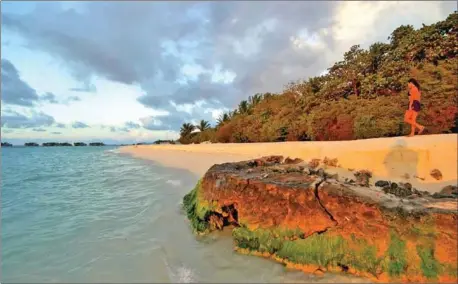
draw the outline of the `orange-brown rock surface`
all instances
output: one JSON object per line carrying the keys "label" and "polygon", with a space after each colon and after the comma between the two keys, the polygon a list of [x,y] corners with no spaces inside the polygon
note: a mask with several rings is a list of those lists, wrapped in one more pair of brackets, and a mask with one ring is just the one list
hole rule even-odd
{"label": "orange-brown rock surface", "polygon": [[184,206],[195,230],[199,232],[208,232],[233,224],[233,235],[236,247],[241,252],[270,257],[291,267],[309,272],[324,271],[351,273],[366,276],[376,281],[434,281],[457,282],[457,238],[458,216],[456,208],[441,208],[441,204],[456,204],[457,199],[447,198],[436,199],[430,196],[402,199],[375,187],[348,184],[338,180],[338,176],[330,176],[321,169],[313,169],[300,159],[285,159],[281,156],[272,156],[254,160],[216,165],[210,168],[193,191],[184,197]]}

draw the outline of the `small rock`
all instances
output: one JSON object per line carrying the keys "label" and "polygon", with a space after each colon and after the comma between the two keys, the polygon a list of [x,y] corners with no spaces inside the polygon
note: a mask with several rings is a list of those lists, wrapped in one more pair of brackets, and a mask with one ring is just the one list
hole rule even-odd
{"label": "small rock", "polygon": [[395,195],[395,196],[404,198],[410,196],[415,193],[412,190],[412,188],[411,184],[400,184],[400,186],[399,187],[397,183],[392,182],[391,184],[387,185],[384,186],[382,190],[386,193],[389,194]]}
{"label": "small rock", "polygon": [[327,157],[325,157],[323,161],[324,164],[328,166],[335,167],[337,167],[338,161],[335,157],[335,159],[331,159]]}
{"label": "small rock", "polygon": [[369,185],[369,181],[372,176],[372,172],[366,170],[362,170],[355,173],[354,174],[355,178],[356,176],[356,182],[358,185],[368,187]]}
{"label": "small rock", "polygon": [[261,176],[263,179],[268,177],[269,175],[270,174],[266,173]]}
{"label": "small rock", "polygon": [[455,186],[450,185],[445,187],[440,191],[441,194],[450,195],[456,195],[458,198],[458,187],[456,186]]}
{"label": "small rock", "polygon": [[251,168],[247,170],[247,173],[252,173],[253,171],[253,169]]}
{"label": "small rock", "polygon": [[437,169],[433,169],[430,173],[431,176],[437,180],[441,180],[442,178],[442,173]]}
{"label": "small rock", "polygon": [[270,156],[264,157],[264,158],[266,162],[275,163],[281,163],[283,160],[283,156],[277,155],[272,155],[274,156]]}
{"label": "small rock", "polygon": [[303,162],[303,160],[298,158],[292,159],[288,157],[284,160],[284,164],[297,164]]}
{"label": "small rock", "polygon": [[388,186],[389,186],[389,182],[388,181],[380,180],[376,182],[375,185],[375,186],[379,187],[383,187],[381,188]]}
{"label": "small rock", "polygon": [[423,196],[427,196],[431,195],[430,192],[426,191],[421,191],[421,192]]}
{"label": "small rock", "polygon": [[316,169],[318,167],[321,160],[319,159],[313,159],[308,163],[308,167],[312,169]]}
{"label": "small rock", "polygon": [[256,167],[257,165],[258,164],[254,161],[249,161],[248,163],[247,161],[247,166],[252,167]]}
{"label": "small rock", "polygon": [[401,183],[399,184],[400,186],[406,188],[404,189],[412,190],[412,185],[410,183],[406,182],[407,183]]}
{"label": "small rock", "polygon": [[435,192],[437,193],[435,193],[431,196],[436,199],[447,198],[455,198],[455,196],[453,195],[451,195],[439,193]]}

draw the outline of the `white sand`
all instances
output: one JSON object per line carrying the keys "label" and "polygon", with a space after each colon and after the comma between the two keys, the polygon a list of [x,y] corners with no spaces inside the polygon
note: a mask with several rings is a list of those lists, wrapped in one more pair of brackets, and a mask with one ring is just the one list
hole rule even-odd
{"label": "white sand", "polygon": [[[352,176],[348,169],[358,170],[363,169],[371,171],[375,179],[388,179],[394,181],[409,182],[423,190],[437,191],[446,185],[456,185],[458,178],[457,170],[458,154],[457,148],[458,134],[445,134],[443,135],[430,135],[411,137],[380,138],[364,140],[328,142],[291,142],[236,144],[224,144],[220,143],[212,144],[178,145],[147,145],[122,147],[121,152],[130,154],[135,157],[153,160],[165,166],[186,169],[198,175],[202,175],[214,164],[245,160],[270,155],[282,155],[286,157],[299,158],[308,161],[314,158],[322,159],[326,157],[338,159],[338,163],[341,168],[338,172]],[[438,169],[442,174],[442,179],[438,181],[429,174],[432,169]]]}

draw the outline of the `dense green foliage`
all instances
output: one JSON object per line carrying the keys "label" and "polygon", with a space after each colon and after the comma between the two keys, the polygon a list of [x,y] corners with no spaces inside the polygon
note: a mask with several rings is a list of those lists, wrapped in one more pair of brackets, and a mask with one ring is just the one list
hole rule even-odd
{"label": "dense green foliage", "polygon": [[330,67],[327,74],[288,84],[281,94],[257,94],[241,102],[237,109],[220,117],[214,129],[207,129],[196,134],[192,133],[194,127],[189,124],[183,125],[180,139],[182,143],[197,143],[205,141],[220,142],[261,142],[311,140],[345,140],[397,136],[408,133],[410,126],[403,123],[403,115],[408,106],[407,80],[412,77],[420,82],[422,94],[422,108],[417,121],[426,126],[429,134],[438,133],[457,132],[457,118],[458,60],[458,16],[456,12],[448,16],[446,20],[416,30],[411,26],[402,26],[393,31],[387,43],[375,43],[365,50],[356,45],[344,54],[343,60]]}

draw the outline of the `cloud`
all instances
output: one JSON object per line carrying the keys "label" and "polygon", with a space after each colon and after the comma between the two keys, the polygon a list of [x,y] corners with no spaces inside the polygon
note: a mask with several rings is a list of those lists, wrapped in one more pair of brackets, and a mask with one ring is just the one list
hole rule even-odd
{"label": "cloud", "polygon": [[46,93],[39,98],[43,101],[46,101],[50,103],[56,104],[59,102],[56,100],[56,96],[53,93],[49,92]]}
{"label": "cloud", "polygon": [[120,127],[110,126],[109,128],[111,132],[128,132],[131,130],[129,129],[124,127]]}
{"label": "cloud", "polygon": [[90,126],[82,122],[77,121],[73,123],[72,122],[72,127],[76,129],[81,128],[89,128]]}
{"label": "cloud", "polygon": [[67,101],[81,101],[81,98],[77,96],[71,96],[67,98]]}
{"label": "cloud", "polygon": [[6,59],[1,58],[1,63],[1,99],[3,103],[8,104],[29,107],[33,106],[35,102],[39,101],[39,97],[34,89],[21,79],[18,71],[12,63]]}
{"label": "cloud", "polygon": [[39,132],[46,132],[46,129],[40,128],[35,128],[31,130],[34,130],[32,131]]}
{"label": "cloud", "polygon": [[[147,129],[175,129],[185,120],[212,119],[211,110],[233,108],[242,99],[259,92],[279,92],[287,82],[318,75],[341,57],[353,44],[365,44],[386,39],[391,31],[402,24],[428,24],[443,19],[456,9],[454,2],[320,2],[316,1],[276,2],[233,1],[179,2],[82,2],[78,10],[62,9],[60,2],[36,3],[36,9],[30,13],[22,14],[2,13],[2,28],[19,33],[25,40],[29,48],[45,51],[62,61],[81,85],[69,90],[76,91],[95,91],[95,86],[91,84],[93,78],[102,77],[112,81],[139,86],[145,93],[137,100],[148,108],[166,110],[170,115],[143,117],[141,123]],[[196,104],[201,101],[206,102],[201,108]],[[189,112],[184,110],[186,105],[192,106]]]}
{"label": "cloud", "polygon": [[38,112],[32,111],[29,116],[24,115],[14,111],[7,111],[1,113],[1,126],[9,128],[36,128],[50,126],[54,124],[55,122],[54,118],[42,112]]}
{"label": "cloud", "polygon": [[130,121],[129,121],[125,123],[125,127],[132,129],[137,129],[141,127],[141,125],[137,123]]}
{"label": "cloud", "polygon": [[83,87],[76,87],[68,89],[71,91],[78,92],[86,92],[93,93],[97,92],[96,86],[94,84],[86,82],[84,82],[82,86]]}
{"label": "cloud", "polygon": [[62,123],[57,123],[54,125],[58,128],[66,128],[66,125]]}
{"label": "cloud", "polygon": [[126,122],[125,122],[123,127],[110,126],[109,128],[111,132],[129,132],[133,129],[137,129],[141,128],[141,125],[137,123],[130,121]]}
{"label": "cloud", "polygon": [[68,97],[62,101],[63,104],[68,105],[72,103],[72,102],[76,102],[81,101],[81,98],[78,96],[70,96]]}
{"label": "cloud", "polygon": [[51,132],[51,134],[58,135],[63,134],[60,132]]}

